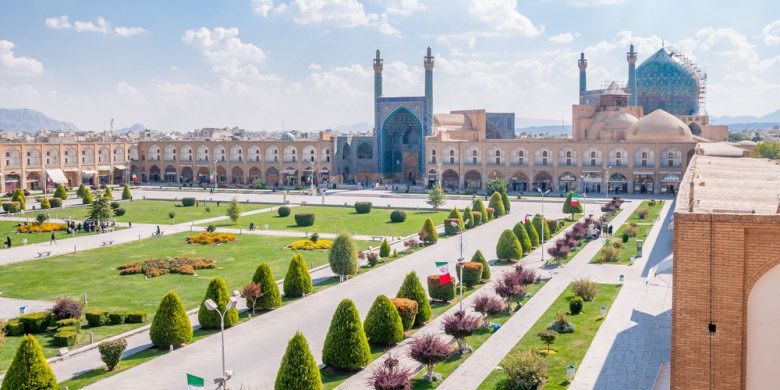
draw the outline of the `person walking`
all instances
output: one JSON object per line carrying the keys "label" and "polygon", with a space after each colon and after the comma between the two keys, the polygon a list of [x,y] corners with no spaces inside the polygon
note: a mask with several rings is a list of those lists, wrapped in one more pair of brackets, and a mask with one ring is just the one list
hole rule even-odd
{"label": "person walking", "polygon": [[52,245],[57,244],[56,237],[54,232],[51,232],[50,241],[50,245]]}
{"label": "person walking", "polygon": [[10,236],[7,236],[5,240],[5,247],[10,249],[12,246],[12,244]]}

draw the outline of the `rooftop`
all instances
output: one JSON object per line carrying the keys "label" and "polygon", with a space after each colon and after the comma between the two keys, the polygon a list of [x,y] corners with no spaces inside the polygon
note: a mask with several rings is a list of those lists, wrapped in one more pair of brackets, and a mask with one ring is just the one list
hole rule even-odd
{"label": "rooftop", "polygon": [[708,214],[742,214],[777,215],[780,201],[780,161],[745,157],[722,157],[702,155],[694,155],[682,181],[677,199],[676,212]]}

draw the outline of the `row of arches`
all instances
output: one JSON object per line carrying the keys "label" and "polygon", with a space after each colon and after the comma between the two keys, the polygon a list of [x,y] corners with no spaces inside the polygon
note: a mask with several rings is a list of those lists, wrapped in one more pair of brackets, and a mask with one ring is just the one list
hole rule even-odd
{"label": "row of arches", "polygon": [[213,173],[208,167],[191,168],[186,166],[178,168],[172,165],[168,165],[163,168],[157,165],[150,166],[148,170],[131,165],[131,173],[145,182],[151,182],[207,185],[216,181],[221,184],[242,185],[249,184],[259,181],[269,186],[286,185],[290,186],[316,184],[329,179],[330,171],[327,167],[316,170],[310,165],[299,170],[294,166],[283,167],[269,167],[264,170],[254,166],[247,169],[240,166],[234,166],[228,171],[224,166],[217,166]]}
{"label": "row of arches", "polygon": [[9,149],[4,152],[2,161],[5,167],[12,168],[18,168],[23,165],[32,166],[40,166],[43,164],[50,166],[54,166],[62,164],[67,165],[88,164],[94,163],[103,164],[108,164],[112,162],[126,162],[128,155],[132,160],[135,147],[131,148],[127,154],[124,147],[118,145],[111,148],[107,146],[101,146],[96,149],[89,145],[78,148],[74,146],[66,146],[60,154],[60,148],[54,147],[49,147],[42,150],[38,148],[28,148],[23,155],[20,149]]}
{"label": "row of arches", "polygon": [[[311,162],[317,161],[317,151],[315,147],[310,145],[303,147],[300,152],[296,146],[291,145],[281,148],[274,144],[263,149],[255,144],[245,149],[242,145],[233,145],[229,151],[222,145],[218,145],[212,149],[205,145],[199,145],[194,148],[188,144],[178,147],[174,145],[166,145],[162,148],[156,144],[152,144],[146,150],[146,159],[152,161],[212,161],[223,162],[227,161],[236,162],[277,162],[281,161],[288,162],[306,161]],[[319,153],[321,162],[330,162],[330,148],[322,148]]]}

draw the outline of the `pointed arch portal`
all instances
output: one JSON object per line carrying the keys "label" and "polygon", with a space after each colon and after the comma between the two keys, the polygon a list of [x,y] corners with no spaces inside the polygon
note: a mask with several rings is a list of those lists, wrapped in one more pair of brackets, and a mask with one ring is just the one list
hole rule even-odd
{"label": "pointed arch portal", "polygon": [[408,181],[413,182],[419,180],[423,171],[424,156],[423,137],[423,130],[422,123],[418,117],[408,109],[404,107],[399,107],[384,120],[381,130],[381,170],[386,177],[401,181]]}

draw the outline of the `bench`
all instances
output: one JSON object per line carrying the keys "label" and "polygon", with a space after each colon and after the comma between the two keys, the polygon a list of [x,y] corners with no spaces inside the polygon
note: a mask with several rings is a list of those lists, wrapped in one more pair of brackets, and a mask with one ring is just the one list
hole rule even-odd
{"label": "bench", "polygon": [[37,252],[37,256],[35,256],[39,258],[42,257],[47,257],[51,255],[51,251],[40,251],[42,252]]}
{"label": "bench", "polygon": [[110,240],[106,241],[102,241],[102,245],[100,246],[105,246],[114,244],[113,243],[113,240]]}
{"label": "bench", "polygon": [[382,236],[373,236],[371,237],[372,241],[383,241],[384,239],[384,237]]}

